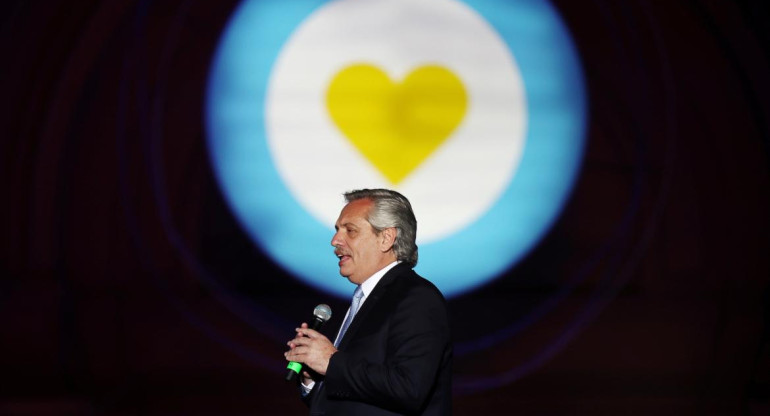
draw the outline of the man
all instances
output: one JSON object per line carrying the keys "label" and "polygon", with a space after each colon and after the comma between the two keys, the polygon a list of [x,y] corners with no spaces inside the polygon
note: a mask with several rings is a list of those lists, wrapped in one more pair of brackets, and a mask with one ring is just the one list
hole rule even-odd
{"label": "man", "polygon": [[311,415],[451,415],[451,370],[452,352],[446,303],[438,288],[412,271],[417,262],[416,221],[410,203],[405,197],[395,191],[379,189],[372,190],[364,189],[344,194],[347,202],[335,225],[336,232],[330,241],[339,260],[340,274],[357,286],[356,293],[361,293],[359,300],[354,300],[348,313],[352,319],[348,324],[346,315],[335,343],[303,323],[295,338],[288,342],[290,349],[285,354],[286,360],[304,363],[312,372],[303,372],[301,379],[304,400],[309,405]]}

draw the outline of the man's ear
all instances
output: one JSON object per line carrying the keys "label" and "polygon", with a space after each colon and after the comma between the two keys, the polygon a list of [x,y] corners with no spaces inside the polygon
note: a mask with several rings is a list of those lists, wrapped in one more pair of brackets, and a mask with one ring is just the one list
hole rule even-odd
{"label": "man's ear", "polygon": [[381,248],[382,252],[386,252],[392,248],[397,234],[397,229],[393,227],[389,227],[391,228],[386,228],[382,230],[380,234],[381,240]]}

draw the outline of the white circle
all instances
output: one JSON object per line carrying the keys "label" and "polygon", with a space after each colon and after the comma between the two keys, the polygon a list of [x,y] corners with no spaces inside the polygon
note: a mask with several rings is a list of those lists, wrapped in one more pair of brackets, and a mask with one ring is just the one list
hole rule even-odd
{"label": "white circle", "polygon": [[[265,124],[268,145],[279,174],[294,198],[322,224],[332,226],[339,213],[342,193],[353,189],[381,187],[395,189],[409,197],[419,222],[418,243],[436,241],[455,233],[479,218],[494,204],[513,178],[524,150],[527,114],[525,95],[521,75],[508,47],[493,28],[471,8],[456,0],[365,0],[341,0],[325,4],[314,12],[296,29],[283,47],[272,69],[266,93]],[[330,82],[341,69],[356,63],[372,64],[383,70],[396,82],[422,65],[440,65],[450,70],[462,81],[469,99],[465,116],[455,131],[434,153],[399,184],[393,185],[361,154],[335,126],[326,108],[325,95]]]}

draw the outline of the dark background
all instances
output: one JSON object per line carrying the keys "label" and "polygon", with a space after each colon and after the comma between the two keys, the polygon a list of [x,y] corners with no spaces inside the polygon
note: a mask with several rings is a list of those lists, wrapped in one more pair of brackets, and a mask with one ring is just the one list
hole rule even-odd
{"label": "dark background", "polygon": [[[5,195],[0,204],[0,414],[25,415],[305,414],[294,387],[282,381],[284,344],[317,303],[328,302],[336,312],[345,310],[347,302],[305,287],[270,262],[240,230],[217,187],[207,155],[203,108],[205,86],[212,54],[235,1],[16,1],[2,5],[2,106],[0,113],[2,189]],[[588,146],[578,182],[559,222],[524,261],[490,285],[450,301],[456,345],[455,414],[752,415],[770,414],[770,191],[770,53],[767,6],[761,1],[560,1],[555,2],[580,51],[590,98]]]}

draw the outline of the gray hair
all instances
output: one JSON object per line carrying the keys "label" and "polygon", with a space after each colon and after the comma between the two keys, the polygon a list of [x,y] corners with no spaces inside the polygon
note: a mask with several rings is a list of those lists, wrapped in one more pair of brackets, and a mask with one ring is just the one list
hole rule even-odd
{"label": "gray hair", "polygon": [[410,203],[406,197],[396,191],[385,189],[362,189],[345,193],[344,196],[347,203],[361,199],[370,199],[374,205],[370,211],[367,219],[377,234],[386,228],[397,228],[397,234],[393,246],[393,250],[398,260],[406,263],[413,267],[417,264],[418,256],[418,248],[416,244],[416,236],[417,222]]}

